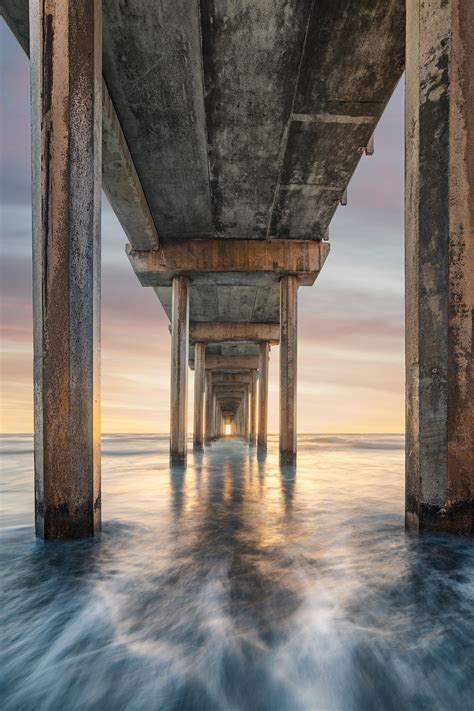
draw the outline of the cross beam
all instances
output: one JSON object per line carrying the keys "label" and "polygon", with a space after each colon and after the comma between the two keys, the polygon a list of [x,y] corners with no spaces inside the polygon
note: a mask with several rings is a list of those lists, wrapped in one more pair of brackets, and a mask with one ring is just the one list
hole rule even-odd
{"label": "cross beam", "polygon": [[280,327],[278,323],[258,323],[224,322],[219,323],[207,322],[195,322],[190,325],[190,342],[219,343],[233,341],[244,341],[249,342],[254,341],[258,342],[263,341],[267,341],[273,344],[278,344],[280,337]]}
{"label": "cross beam", "polygon": [[294,240],[212,239],[214,240],[184,240],[162,244],[157,251],[138,251],[127,245],[126,250],[133,268],[142,286],[158,287],[170,285],[174,276],[184,275],[190,278],[194,284],[218,284],[265,285],[279,281],[283,276],[291,274],[297,276],[299,285],[312,285],[326,260],[330,247],[328,243]]}

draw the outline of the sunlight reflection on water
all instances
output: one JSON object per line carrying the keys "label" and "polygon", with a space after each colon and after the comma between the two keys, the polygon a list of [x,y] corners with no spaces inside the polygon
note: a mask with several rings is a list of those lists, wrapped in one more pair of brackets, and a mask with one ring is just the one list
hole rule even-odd
{"label": "sunlight reflection on water", "polygon": [[33,542],[32,442],[30,437],[1,437],[3,522],[0,562],[3,580],[0,603],[2,629],[0,693],[4,709],[212,709],[330,710],[471,709],[474,692],[474,555],[471,541],[444,537],[409,537],[403,531],[403,439],[398,436],[306,436],[299,437],[298,471],[278,467],[276,439],[271,438],[267,458],[260,458],[240,441],[219,442],[202,455],[190,455],[187,470],[169,471],[166,437],[112,435],[103,439],[103,534],[98,540],[46,545]]}

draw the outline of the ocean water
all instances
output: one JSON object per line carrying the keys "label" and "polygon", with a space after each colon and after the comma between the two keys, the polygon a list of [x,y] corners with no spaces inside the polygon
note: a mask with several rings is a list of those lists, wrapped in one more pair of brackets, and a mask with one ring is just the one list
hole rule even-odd
{"label": "ocean water", "polygon": [[169,470],[165,436],[105,436],[103,442],[103,534],[96,540],[47,544],[35,542],[33,532],[32,438],[25,436],[1,437],[1,492],[2,512],[0,618],[0,702],[3,710],[214,710],[419,711],[474,710],[474,552],[471,539],[406,535],[403,526],[403,439],[398,436],[300,436],[297,469],[278,467],[277,440],[271,437],[268,455],[262,460],[239,440],[220,441],[199,457],[190,453],[187,470]]}

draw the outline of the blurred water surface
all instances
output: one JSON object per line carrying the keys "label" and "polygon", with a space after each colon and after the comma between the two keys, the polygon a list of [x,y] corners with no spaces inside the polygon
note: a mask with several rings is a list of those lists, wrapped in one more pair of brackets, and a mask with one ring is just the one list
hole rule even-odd
{"label": "blurred water surface", "polygon": [[28,436],[3,436],[0,440],[2,514],[0,620],[2,629],[0,698],[4,711],[114,709],[236,710],[397,711],[406,709],[468,711],[474,708],[474,553],[471,541],[445,537],[408,537],[403,530],[403,439],[398,436],[299,436],[298,469],[278,467],[276,439],[270,438],[269,454],[263,459],[238,440],[221,441],[200,456],[190,453],[187,470],[169,470],[166,437],[117,435],[103,438],[103,534],[96,540],[49,544],[36,543],[33,536],[32,439]]}

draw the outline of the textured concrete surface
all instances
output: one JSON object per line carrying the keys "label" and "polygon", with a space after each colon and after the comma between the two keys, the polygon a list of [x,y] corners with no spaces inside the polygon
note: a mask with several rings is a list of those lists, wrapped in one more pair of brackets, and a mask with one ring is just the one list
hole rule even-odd
{"label": "textured concrete surface", "polygon": [[261,0],[255,3],[226,0],[217,4],[208,0],[189,4],[184,0],[141,0],[139,6],[117,0],[104,0],[104,74],[162,240],[214,237],[261,238],[275,237],[321,239],[352,173],[404,68],[404,0]]}
{"label": "textured concrete surface", "polygon": [[268,395],[269,373],[269,361],[270,347],[268,343],[259,343],[258,371],[259,373],[258,398],[258,447],[263,451],[267,449],[268,429]]}
{"label": "textured concrete surface", "polygon": [[298,290],[297,279],[293,276],[288,276],[281,279],[280,318],[281,337],[280,342],[280,390],[279,413],[279,438],[280,458],[284,463],[291,464],[296,461],[297,443],[297,300]]}
{"label": "textured concrete surface", "polygon": [[[136,249],[156,249],[159,241],[155,223],[151,213],[119,120],[105,81],[102,81],[102,186],[132,246]],[[28,0],[0,0],[0,12],[25,51],[29,56],[29,23]]]}
{"label": "textured concrete surface", "polygon": [[474,403],[472,363],[472,329],[474,298],[474,97],[474,4],[460,0],[409,0],[408,4],[407,31],[406,250],[406,333],[407,402],[406,521],[410,528],[469,533],[473,531],[474,448]]}
{"label": "textured concrete surface", "polygon": [[190,240],[161,245],[156,251],[138,251],[127,245],[127,254],[133,268],[141,284],[154,287],[169,286],[176,273],[188,276],[194,284],[214,286],[216,283],[231,286],[262,286],[279,281],[281,277],[287,274],[296,274],[300,285],[312,285],[323,266],[331,248],[328,243],[317,243],[305,240],[285,240],[259,241],[230,239],[222,240]]}
{"label": "textured concrete surface", "polygon": [[101,169],[101,57],[101,1],[93,0],[77,4],[71,0],[60,3],[47,1],[32,4],[34,10],[31,14],[32,62],[31,69],[32,115],[33,300],[34,318],[35,476],[36,534],[43,539],[74,538],[93,535],[100,527],[100,239]]}
{"label": "textured concrete surface", "polygon": [[188,355],[189,333],[189,280],[182,276],[178,276],[173,279],[172,289],[173,293],[172,326],[171,364],[170,411],[170,458],[173,463],[185,462],[187,454],[187,417],[188,395]]}
{"label": "textured concrete surface", "polygon": [[205,379],[205,343],[195,343],[195,350],[194,385],[194,402],[193,435],[193,441],[194,449],[198,450],[202,450],[204,442],[204,401]]}
{"label": "textured concrete surface", "polygon": [[230,322],[218,323],[197,322],[190,324],[190,339],[192,342],[213,343],[229,343],[237,341],[258,342],[263,341],[267,341],[275,345],[279,343],[280,337],[280,330],[278,324],[260,323],[246,323]]}

